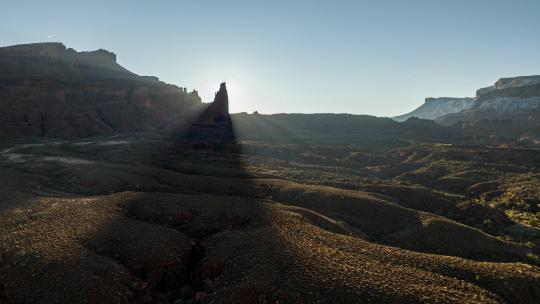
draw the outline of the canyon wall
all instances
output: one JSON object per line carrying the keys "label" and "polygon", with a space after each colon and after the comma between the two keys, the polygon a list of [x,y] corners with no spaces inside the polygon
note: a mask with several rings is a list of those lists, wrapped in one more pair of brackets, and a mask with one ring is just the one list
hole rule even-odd
{"label": "canyon wall", "polygon": [[216,105],[203,103],[196,91],[189,92],[183,88],[161,82],[157,77],[139,76],[125,69],[117,63],[115,54],[104,50],[88,52],[78,52],[59,43],[40,43],[0,48],[0,130],[0,138],[11,138],[21,136],[41,136],[65,138],[75,138],[116,133],[172,130],[176,128],[184,128],[199,122],[203,113],[210,116],[209,123],[226,113],[206,110]]}

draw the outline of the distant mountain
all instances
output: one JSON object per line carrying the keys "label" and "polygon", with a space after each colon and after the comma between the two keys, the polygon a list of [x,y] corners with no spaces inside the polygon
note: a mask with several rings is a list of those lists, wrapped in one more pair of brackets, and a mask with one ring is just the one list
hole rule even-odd
{"label": "distant mountain", "polygon": [[78,52],[60,43],[34,43],[0,48],[0,138],[10,138],[22,136],[40,136],[66,138],[74,138],[115,133],[172,129],[197,123],[209,124],[228,114],[226,92],[218,94],[222,104],[203,104],[196,91],[189,92],[183,88],[161,82],[157,77],[137,75],[125,69],[116,62],[116,54],[103,50],[84,52]]}
{"label": "distant mountain", "polygon": [[458,128],[466,135],[471,135],[475,138],[488,137],[492,139],[516,140],[536,144],[540,143],[540,76],[523,76],[511,78],[501,78],[492,86],[478,90],[472,107],[457,113],[450,114],[437,118],[436,122],[442,125]]}
{"label": "distant mountain", "polygon": [[517,121],[521,124],[535,124],[540,123],[535,119],[533,114],[540,110],[540,76],[522,76],[511,78],[504,78],[500,79],[492,86],[480,89],[476,93],[476,99],[473,106],[458,113],[449,114],[436,119],[437,122],[444,125],[451,125],[460,121],[470,123],[482,120],[491,120],[498,119],[513,120]]}
{"label": "distant mountain", "polygon": [[412,112],[391,118],[397,121],[405,121],[413,117],[433,120],[443,126],[451,126],[456,130],[460,130],[465,135],[471,135],[476,138],[481,137],[498,138],[516,140],[525,140],[533,142],[540,142],[540,75],[500,78],[493,86],[478,89],[474,98],[452,98],[448,97],[434,98],[426,98],[425,103]]}
{"label": "distant mountain", "polygon": [[471,107],[473,104],[474,98],[471,97],[461,98],[443,97],[435,98],[430,97],[426,98],[424,104],[419,107],[411,112],[398,116],[392,117],[392,119],[400,122],[408,119],[412,117],[416,117],[422,119],[427,119],[434,120],[438,118],[448,114],[460,112]]}

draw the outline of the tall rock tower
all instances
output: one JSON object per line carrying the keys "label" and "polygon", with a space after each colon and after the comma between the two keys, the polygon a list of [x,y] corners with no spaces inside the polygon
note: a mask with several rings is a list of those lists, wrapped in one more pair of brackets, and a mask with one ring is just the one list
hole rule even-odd
{"label": "tall rock tower", "polygon": [[225,81],[221,84],[218,92],[216,92],[214,100],[212,106],[212,111],[214,115],[214,122],[226,122],[230,120],[229,114],[229,110],[228,95]]}
{"label": "tall rock tower", "polygon": [[221,83],[219,90],[215,94],[214,102],[206,104],[206,108],[202,112],[196,122],[196,124],[201,125],[205,125],[209,126],[219,124],[225,124],[230,122],[229,108],[228,101],[228,95],[225,83]]}
{"label": "tall rock tower", "polygon": [[198,118],[184,135],[188,138],[205,141],[207,143],[213,142],[232,141],[236,138],[232,126],[229,112],[228,95],[226,85],[225,83],[221,83],[219,90],[215,93],[215,97],[213,102],[205,104],[205,107],[200,114]]}

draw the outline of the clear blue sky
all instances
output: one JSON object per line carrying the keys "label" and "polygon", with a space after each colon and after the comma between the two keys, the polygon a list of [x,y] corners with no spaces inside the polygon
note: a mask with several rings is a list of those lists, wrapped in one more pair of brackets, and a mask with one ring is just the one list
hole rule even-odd
{"label": "clear blue sky", "polygon": [[404,113],[420,105],[426,96],[472,96],[477,88],[490,85],[499,77],[540,74],[540,1],[475,1],[404,0],[400,1],[233,1],[110,1],[2,1],[0,15],[0,45],[47,41],[59,41],[78,50],[106,49],[117,53],[119,63],[133,72],[143,75],[154,75],[169,83],[197,89],[205,101],[210,101],[220,82],[227,81],[230,90],[231,110],[235,112],[257,110],[262,113],[291,112],[343,112],[384,116]]}

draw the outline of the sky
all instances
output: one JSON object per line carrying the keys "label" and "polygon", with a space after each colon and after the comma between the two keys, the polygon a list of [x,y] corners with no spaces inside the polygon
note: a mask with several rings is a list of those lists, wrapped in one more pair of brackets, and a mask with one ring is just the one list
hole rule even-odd
{"label": "sky", "polygon": [[540,74],[540,1],[427,0],[319,1],[234,1],[179,1],[99,1],[28,1],[0,0],[0,46],[47,41],[61,42],[79,51],[105,49],[116,53],[119,64],[140,75],[153,75],[168,83],[197,90],[205,102],[210,102],[221,81],[227,82],[231,112],[290,113],[346,113],[391,116],[405,113],[421,105],[425,97],[449,96],[454,97],[474,96],[476,89],[491,85],[500,77]]}

